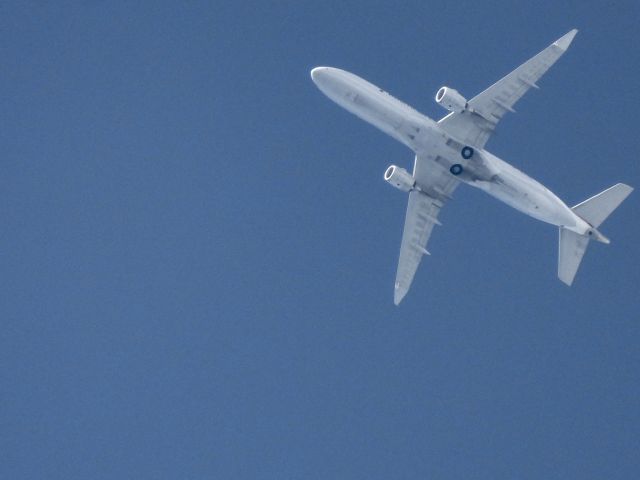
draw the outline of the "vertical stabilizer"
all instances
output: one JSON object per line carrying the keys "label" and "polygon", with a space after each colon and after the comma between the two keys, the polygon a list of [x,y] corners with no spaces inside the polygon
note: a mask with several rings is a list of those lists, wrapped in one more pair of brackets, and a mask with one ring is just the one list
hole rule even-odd
{"label": "vertical stabilizer", "polygon": [[620,205],[633,190],[633,188],[625,184],[619,183],[573,207],[572,210],[579,216],[596,228]]}
{"label": "vertical stabilizer", "polygon": [[574,279],[583,257],[586,251],[589,241],[587,236],[578,234],[570,230],[560,227],[559,232],[559,248],[558,271],[558,276],[561,281],[570,286]]}
{"label": "vertical stabilizer", "polygon": [[626,198],[634,189],[626,184],[619,183],[573,207],[572,210],[580,217],[590,224],[592,228],[584,236],[562,227],[559,230],[559,245],[558,276],[566,285],[571,285],[585,253],[590,239],[608,244],[609,240],[597,230],[600,225]]}

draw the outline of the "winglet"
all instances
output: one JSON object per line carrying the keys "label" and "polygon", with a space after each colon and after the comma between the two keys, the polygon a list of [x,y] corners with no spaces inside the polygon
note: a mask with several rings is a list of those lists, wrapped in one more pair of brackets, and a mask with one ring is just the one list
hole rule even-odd
{"label": "winglet", "polygon": [[555,41],[554,44],[560,48],[564,51],[566,51],[572,42],[574,38],[578,31],[577,29],[573,29],[562,37]]}

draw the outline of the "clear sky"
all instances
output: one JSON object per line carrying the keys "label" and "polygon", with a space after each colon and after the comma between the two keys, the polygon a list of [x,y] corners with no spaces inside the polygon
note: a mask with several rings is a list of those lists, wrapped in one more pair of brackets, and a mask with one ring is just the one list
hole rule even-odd
{"label": "clear sky", "polygon": [[464,185],[445,209],[410,293],[399,307],[393,306],[393,285],[407,197],[382,181],[383,171],[391,162],[410,169],[413,158],[409,150],[333,104],[312,84],[308,70],[321,64],[352,70],[435,119],[446,114],[432,99],[440,85],[448,85],[471,97],[574,27],[581,30],[570,49],[502,123],[487,148],[539,180],[572,206],[620,180],[640,188],[638,2],[419,1],[410,2],[113,2],[5,2],[0,8],[0,148],[0,478],[7,479],[630,479],[640,475],[640,262],[639,191],[634,192],[601,228],[612,245],[591,244],[572,289],[557,280],[557,231]]}

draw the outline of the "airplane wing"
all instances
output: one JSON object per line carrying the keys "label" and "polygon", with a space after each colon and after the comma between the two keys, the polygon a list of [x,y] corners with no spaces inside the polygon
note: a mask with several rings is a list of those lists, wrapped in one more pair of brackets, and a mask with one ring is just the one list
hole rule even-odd
{"label": "airplane wing", "polygon": [[538,88],[535,83],[564,53],[568,48],[577,32],[576,28],[569,32],[532,58],[469,101],[466,109],[461,112],[452,112],[438,122],[443,129],[456,139],[468,145],[478,148],[483,148],[501,118],[508,112],[515,112],[512,106],[531,88]]}
{"label": "airplane wing", "polygon": [[437,162],[435,156],[417,155],[415,159],[413,175],[419,188],[410,191],[402,239],[394,293],[394,302],[397,306],[408,291],[423,255],[428,254],[426,247],[434,225],[441,225],[437,218],[441,209],[460,182]]}

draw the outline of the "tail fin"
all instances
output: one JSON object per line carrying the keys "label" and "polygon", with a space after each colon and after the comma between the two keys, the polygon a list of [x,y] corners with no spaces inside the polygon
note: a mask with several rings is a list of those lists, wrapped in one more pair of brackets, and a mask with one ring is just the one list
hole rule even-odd
{"label": "tail fin", "polygon": [[619,183],[573,207],[572,210],[591,225],[594,229],[587,235],[582,235],[560,227],[559,244],[558,277],[567,285],[571,286],[591,238],[606,243],[610,242],[596,228],[620,205],[633,190],[631,186]]}
{"label": "tail fin", "polygon": [[559,248],[558,271],[558,276],[561,281],[570,286],[574,279],[583,257],[589,243],[589,237],[579,234],[567,229],[560,227],[559,232]]}
{"label": "tail fin", "polygon": [[579,216],[596,228],[620,205],[633,190],[633,188],[625,184],[619,183],[573,207],[572,210]]}

